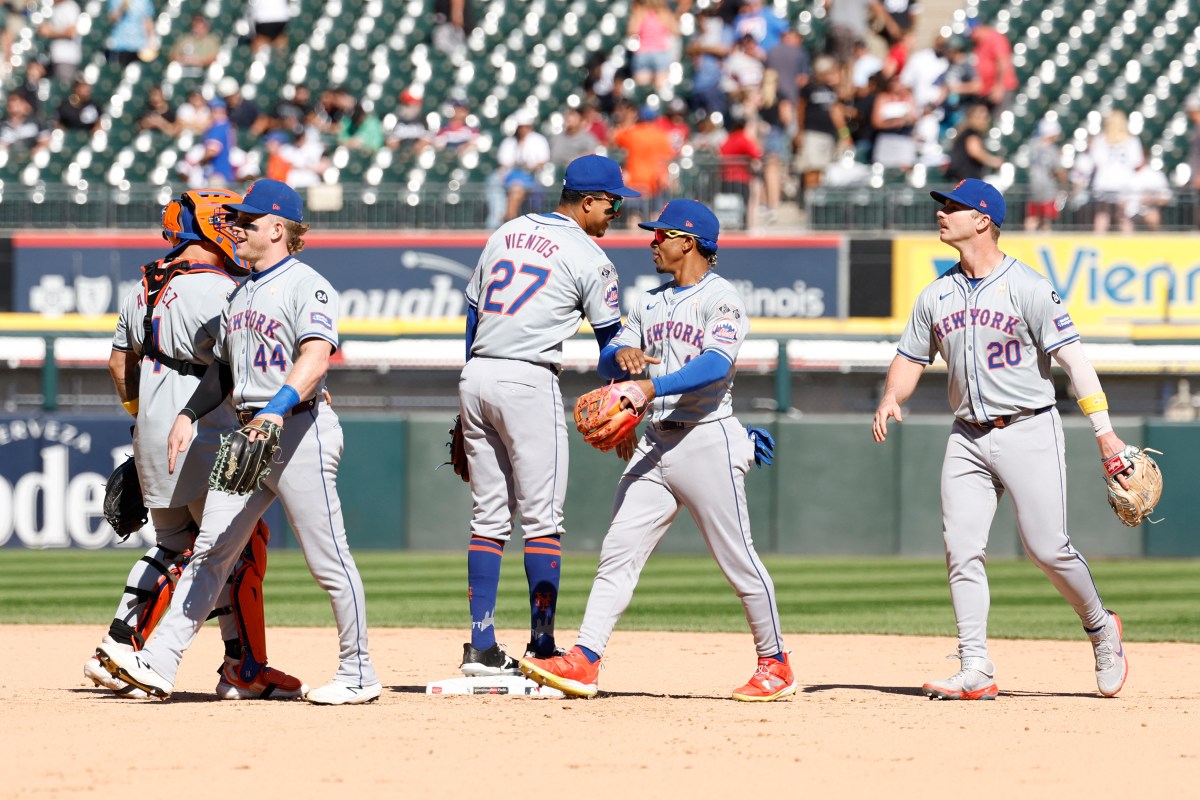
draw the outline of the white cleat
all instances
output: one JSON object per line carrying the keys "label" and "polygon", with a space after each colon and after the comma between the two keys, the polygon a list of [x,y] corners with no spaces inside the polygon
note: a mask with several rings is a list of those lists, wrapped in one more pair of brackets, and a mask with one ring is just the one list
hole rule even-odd
{"label": "white cleat", "polygon": [[335,681],[308,691],[304,697],[308,702],[320,705],[332,705],[363,704],[377,700],[381,696],[382,687],[380,683],[358,687]]}
{"label": "white cleat", "polygon": [[123,650],[120,644],[102,643],[95,653],[99,661],[109,674],[151,695],[164,699],[170,696],[174,686],[155,671],[138,653],[131,650]]}
{"label": "white cleat", "polygon": [[1115,696],[1122,688],[1128,673],[1128,662],[1124,653],[1122,638],[1122,624],[1118,615],[1108,610],[1109,617],[1106,623],[1100,630],[1088,634],[1093,646],[1096,666],[1096,676],[1099,693],[1106,697]]}
{"label": "white cleat", "polygon": [[[998,688],[995,679],[995,665],[989,660],[982,657],[961,657],[961,668],[956,674],[945,680],[929,682],[923,685],[922,692],[931,699],[944,700],[994,700],[998,695]],[[950,658],[959,658],[959,656],[950,656]]]}
{"label": "white cleat", "polygon": [[97,657],[93,655],[84,665],[84,676],[92,681],[94,685],[113,691],[118,696],[129,698],[144,699],[148,697],[147,693],[142,690],[112,676],[104,668]]}

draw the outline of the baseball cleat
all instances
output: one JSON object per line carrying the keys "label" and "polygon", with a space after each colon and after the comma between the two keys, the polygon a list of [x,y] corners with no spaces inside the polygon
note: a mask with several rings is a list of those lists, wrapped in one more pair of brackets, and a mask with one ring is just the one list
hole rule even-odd
{"label": "baseball cleat", "polygon": [[158,674],[138,653],[131,650],[123,650],[120,644],[102,643],[96,650],[96,657],[110,675],[128,683],[150,695],[165,699],[170,696],[174,685]]}
{"label": "baseball cleat", "polygon": [[923,693],[931,699],[948,700],[994,700],[998,695],[998,687],[994,679],[995,667],[991,661],[982,657],[969,657],[949,656],[961,659],[961,668],[956,674],[945,680],[927,683],[922,686]]}
{"label": "baseball cleat", "polygon": [[484,650],[477,650],[469,643],[465,643],[462,662],[460,668],[463,674],[468,677],[511,675],[519,674],[517,661],[506,654],[499,644],[495,644],[491,647]]}
{"label": "baseball cleat", "polygon": [[555,646],[549,653],[538,653],[535,642],[531,641],[527,646],[524,655],[524,659],[535,659],[533,658],[543,659],[564,656],[569,652],[563,648]]}
{"label": "baseball cleat", "polygon": [[218,671],[220,677],[215,690],[218,697],[223,700],[256,699],[272,699],[277,700],[301,698],[308,692],[308,687],[298,679],[284,672],[263,666],[252,681],[242,681],[238,671],[241,662],[227,657]]}
{"label": "baseball cleat", "polygon": [[[85,677],[90,680],[96,686],[110,690],[119,696],[128,698],[143,699],[148,697],[146,692],[110,675],[94,654],[85,664],[83,672]],[[106,641],[117,644],[106,637]]]}
{"label": "baseball cleat", "polygon": [[772,656],[760,657],[755,672],[747,683],[732,693],[732,698],[739,701],[758,702],[766,702],[784,698],[794,694],[799,687],[790,664],[790,654],[786,653],[783,662]]}
{"label": "baseball cleat", "polygon": [[382,687],[380,683],[360,687],[334,681],[323,686],[305,692],[304,699],[311,703],[319,705],[348,705],[369,703],[378,699],[381,695]]}
{"label": "baseball cleat", "polygon": [[1124,652],[1122,638],[1122,624],[1118,615],[1107,610],[1109,617],[1105,625],[1097,631],[1088,633],[1094,652],[1096,667],[1096,677],[1099,693],[1106,697],[1115,696],[1122,688],[1128,673],[1128,662]]}
{"label": "baseball cleat", "polygon": [[543,659],[525,657],[519,663],[520,672],[538,684],[557,689],[570,696],[589,698],[594,697],[598,692],[597,686],[600,662],[591,663],[577,645],[564,655]]}

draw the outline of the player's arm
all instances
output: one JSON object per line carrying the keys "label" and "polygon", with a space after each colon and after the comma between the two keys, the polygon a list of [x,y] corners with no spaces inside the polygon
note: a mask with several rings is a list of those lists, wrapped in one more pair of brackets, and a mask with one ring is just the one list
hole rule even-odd
{"label": "player's arm", "polygon": [[1081,409],[1091,423],[1096,436],[1102,459],[1107,459],[1125,448],[1125,443],[1115,434],[1108,411],[1108,404],[1097,373],[1087,356],[1080,341],[1076,339],[1054,350],[1051,355],[1062,366],[1068,377]]}
{"label": "player's arm", "polygon": [[[724,379],[732,365],[730,358],[721,350],[711,349],[705,351],[682,366],[679,370],[647,380],[638,381],[639,387],[643,389],[649,400],[662,396],[687,394]],[[656,358],[653,363],[658,363]]]}
{"label": "player's arm", "polygon": [[268,404],[255,415],[255,419],[263,419],[282,426],[284,417],[302,398],[315,396],[316,390],[327,373],[333,349],[332,343],[323,338],[313,337],[300,342],[300,352],[285,380],[284,384]]}
{"label": "player's arm", "polygon": [[873,436],[876,442],[882,442],[886,440],[888,419],[894,417],[897,422],[903,422],[902,406],[913,394],[926,365],[897,353],[889,369],[886,380],[884,393],[873,420]]}
{"label": "player's arm", "polygon": [[206,372],[185,406],[178,414],[168,436],[168,472],[173,474],[178,456],[188,448],[193,436],[193,423],[219,406],[233,389],[233,377],[229,365],[219,360],[215,360]]}
{"label": "player's arm", "polygon": [[133,351],[113,348],[108,364],[109,371],[120,401],[124,407],[135,419],[138,412],[141,356]]}
{"label": "player's arm", "polygon": [[473,304],[468,304],[466,314],[465,345],[465,360],[469,361],[471,357],[473,342],[477,332],[479,319],[477,308]]}

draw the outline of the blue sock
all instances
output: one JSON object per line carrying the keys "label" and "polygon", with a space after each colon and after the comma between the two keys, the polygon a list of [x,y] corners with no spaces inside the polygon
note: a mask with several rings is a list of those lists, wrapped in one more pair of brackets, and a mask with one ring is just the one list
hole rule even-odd
{"label": "blue sock", "polygon": [[494,620],[504,542],[480,537],[471,537],[467,558],[469,601],[472,624],[471,633],[471,646],[478,650],[485,650],[496,644]]}
{"label": "blue sock", "polygon": [[554,637],[555,615],[561,572],[561,534],[525,540],[524,563],[530,594],[531,624],[531,642],[539,656],[551,656],[555,647]]}
{"label": "blue sock", "polygon": [[783,651],[780,652],[771,656],[770,657],[782,663],[785,660]]}
{"label": "blue sock", "polygon": [[590,663],[597,663],[601,658],[601,656],[597,654],[592,650],[581,645],[576,645],[586,657]]}

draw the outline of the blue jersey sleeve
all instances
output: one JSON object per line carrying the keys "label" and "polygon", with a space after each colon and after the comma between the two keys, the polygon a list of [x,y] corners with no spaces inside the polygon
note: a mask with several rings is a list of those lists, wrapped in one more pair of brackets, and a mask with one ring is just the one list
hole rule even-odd
{"label": "blue jersey sleeve", "polygon": [[664,396],[684,394],[695,391],[721,379],[727,374],[730,368],[730,360],[720,350],[708,350],[690,361],[677,371],[651,379],[657,396]]}
{"label": "blue jersey sleeve", "polygon": [[466,315],[465,344],[466,349],[465,360],[469,361],[478,324],[478,311],[474,305],[468,304]]}

